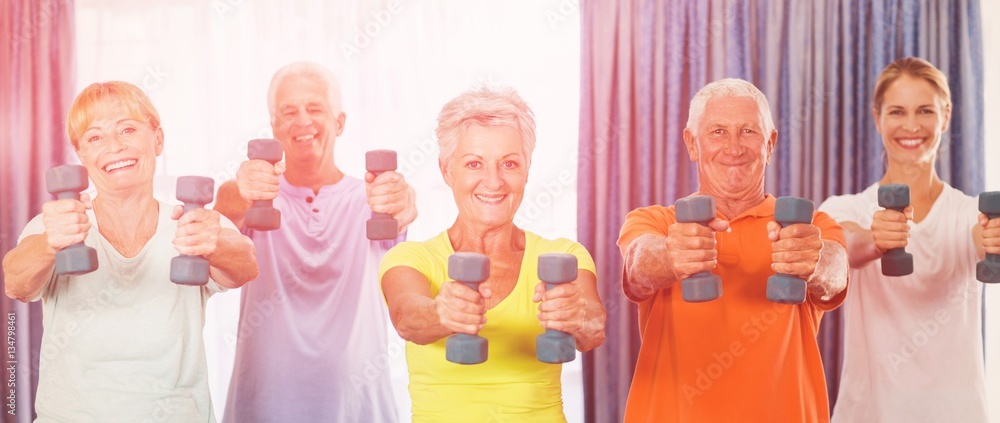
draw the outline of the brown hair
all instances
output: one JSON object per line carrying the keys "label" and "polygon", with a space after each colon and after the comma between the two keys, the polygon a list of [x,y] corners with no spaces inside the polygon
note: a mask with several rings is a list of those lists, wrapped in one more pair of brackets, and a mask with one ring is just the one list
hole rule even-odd
{"label": "brown hair", "polygon": [[876,113],[880,114],[884,95],[890,85],[904,75],[925,80],[935,88],[943,101],[943,109],[951,109],[951,94],[947,78],[941,71],[925,60],[917,57],[906,57],[894,61],[884,68],[878,77],[873,98],[873,107]]}

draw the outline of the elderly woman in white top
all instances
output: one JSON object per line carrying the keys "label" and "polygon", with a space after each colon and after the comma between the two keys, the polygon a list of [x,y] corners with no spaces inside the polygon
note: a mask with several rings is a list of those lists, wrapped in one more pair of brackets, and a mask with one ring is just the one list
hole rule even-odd
{"label": "elderly woman in white top", "polygon": [[[253,244],[215,211],[197,209],[184,213],[181,206],[170,206],[153,198],[153,180],[156,158],[164,147],[164,135],[157,112],[143,91],[126,82],[94,83],[81,92],[69,110],[68,134],[76,153],[97,190],[96,198],[62,199],[45,202],[42,213],[29,222],[17,245],[3,260],[7,296],[23,301],[43,300],[43,333],[36,404],[37,422],[128,421],[213,422],[202,333],[205,303],[213,292],[241,286],[258,275]],[[81,241],[96,250],[99,266],[95,272],[70,276],[55,274],[56,251]],[[210,280],[206,286],[184,286],[169,281],[171,260],[179,254],[205,256],[210,266]]]}

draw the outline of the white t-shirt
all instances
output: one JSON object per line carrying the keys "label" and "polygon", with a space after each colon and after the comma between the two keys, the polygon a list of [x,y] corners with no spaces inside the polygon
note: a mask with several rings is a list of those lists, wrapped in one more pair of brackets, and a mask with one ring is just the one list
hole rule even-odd
{"label": "white t-shirt", "polygon": [[[987,416],[981,311],[982,285],[975,277],[977,254],[972,233],[978,214],[976,199],[946,184],[925,219],[918,223],[910,222],[910,237],[906,250],[914,256],[914,274],[900,277],[882,276],[880,259],[850,271],[851,286],[842,309],[845,314],[844,359],[839,392],[833,414],[833,422],[986,422]],[[866,229],[870,228],[877,205],[877,183],[859,194],[830,197],[819,208],[840,222],[853,222]]]}
{"label": "white t-shirt", "polygon": [[[99,265],[94,272],[76,276],[53,276],[43,291],[43,334],[40,354],[39,379],[36,403],[37,422],[180,422],[215,422],[209,395],[203,337],[205,304],[212,293],[221,289],[213,280],[203,287],[177,285],[169,280],[171,259],[179,254],[172,245],[178,223],[169,218],[173,206],[160,202],[156,233],[133,259],[124,257],[99,233],[98,223],[92,211],[87,212],[92,225],[84,244],[96,249]],[[26,226],[20,238],[45,232],[40,214]],[[237,229],[227,218],[221,217],[220,222],[224,228]]]}

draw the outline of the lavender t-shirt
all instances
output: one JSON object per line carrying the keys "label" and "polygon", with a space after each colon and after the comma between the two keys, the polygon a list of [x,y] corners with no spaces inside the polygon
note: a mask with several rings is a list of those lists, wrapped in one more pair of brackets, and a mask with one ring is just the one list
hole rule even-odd
{"label": "lavender t-shirt", "polygon": [[339,183],[322,187],[317,195],[311,188],[291,186],[282,176],[278,196],[273,203],[281,212],[281,229],[267,232],[243,229],[254,241],[260,273],[257,279],[243,287],[235,360],[223,422],[396,422],[397,417],[388,368],[370,365],[388,354],[386,310],[377,283],[377,267],[384,253],[400,240],[376,242],[366,239],[366,222],[372,214],[366,200],[364,181],[345,176]]}

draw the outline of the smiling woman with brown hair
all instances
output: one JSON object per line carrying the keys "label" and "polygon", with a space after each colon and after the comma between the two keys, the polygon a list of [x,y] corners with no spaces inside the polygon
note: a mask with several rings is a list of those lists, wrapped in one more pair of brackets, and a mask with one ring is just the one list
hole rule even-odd
{"label": "smiling woman with brown hair", "polygon": [[[960,421],[967,422],[986,422],[981,302],[982,284],[975,279],[976,263],[987,252],[1000,253],[1000,219],[989,220],[977,212],[977,200],[941,181],[935,166],[952,114],[951,96],[946,75],[925,60],[911,57],[895,60],[882,71],[876,84],[872,111],[885,153],[887,165],[882,179],[859,194],[831,197],[820,207],[842,224],[847,240],[853,287],[845,302],[845,351],[839,395],[833,415],[834,422]],[[902,212],[878,207],[878,187],[888,184],[906,184],[909,188],[909,206]],[[912,274],[886,278],[880,258],[890,249],[905,248],[912,256]]]}

